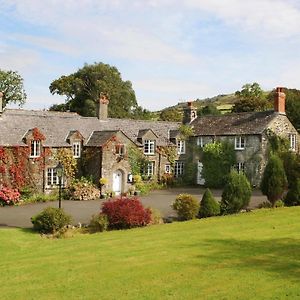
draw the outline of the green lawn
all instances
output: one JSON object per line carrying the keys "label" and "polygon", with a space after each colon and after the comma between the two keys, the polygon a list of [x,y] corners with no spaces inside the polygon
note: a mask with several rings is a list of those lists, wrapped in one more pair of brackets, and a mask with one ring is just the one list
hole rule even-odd
{"label": "green lawn", "polygon": [[236,299],[300,299],[300,207],[269,210],[262,210],[244,214],[141,228],[132,230],[80,235],[67,239],[54,240],[42,238],[28,230],[16,229],[0,229],[0,273],[1,277],[0,290],[0,299],[69,299]]}

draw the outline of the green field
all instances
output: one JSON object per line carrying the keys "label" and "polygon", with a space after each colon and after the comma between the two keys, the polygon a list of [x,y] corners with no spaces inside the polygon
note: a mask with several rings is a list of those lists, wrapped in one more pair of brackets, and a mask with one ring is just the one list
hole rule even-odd
{"label": "green field", "polygon": [[1,278],[0,291],[0,299],[70,299],[237,299],[300,299],[300,207],[257,211],[243,214],[155,226],[131,230],[108,232],[90,235],[82,234],[66,239],[51,239],[43,238],[29,230],[15,229],[0,229],[0,252],[1,256],[0,271]]}

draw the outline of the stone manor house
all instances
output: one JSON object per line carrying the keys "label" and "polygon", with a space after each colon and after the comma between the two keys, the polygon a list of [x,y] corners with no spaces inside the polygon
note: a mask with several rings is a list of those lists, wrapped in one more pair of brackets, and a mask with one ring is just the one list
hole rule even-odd
{"label": "stone manor house", "polygon": [[[97,117],[82,117],[75,113],[66,112],[36,111],[16,109],[8,109],[2,110],[2,99],[0,95],[0,184],[16,186],[30,184],[45,192],[57,187],[58,179],[56,171],[57,161],[56,154],[61,149],[68,149],[78,163],[78,176],[92,176],[97,183],[102,176],[107,179],[108,183],[104,188],[119,194],[128,190],[132,184],[132,173],[130,161],[131,149],[139,149],[149,161],[143,171],[145,176],[159,179],[166,173],[178,178],[185,175],[185,163],[189,158],[197,165],[198,173],[194,180],[196,184],[204,184],[204,180],[201,175],[202,165],[200,155],[188,151],[186,144],[179,131],[181,124],[176,122],[149,121],[107,118],[107,109],[109,102],[105,96],[100,96],[97,113]],[[218,116],[209,116],[197,117],[197,109],[189,102],[184,111],[183,122],[193,128],[194,136],[190,137],[190,142],[199,148],[208,143],[221,140],[228,140],[234,144],[237,160],[236,168],[246,173],[254,185],[259,183],[267,159],[268,131],[289,139],[291,151],[299,151],[298,143],[299,135],[285,114],[285,93],[278,87],[274,103],[274,110],[259,112],[229,114]],[[176,156],[174,161],[170,161],[165,149],[173,149]]]}

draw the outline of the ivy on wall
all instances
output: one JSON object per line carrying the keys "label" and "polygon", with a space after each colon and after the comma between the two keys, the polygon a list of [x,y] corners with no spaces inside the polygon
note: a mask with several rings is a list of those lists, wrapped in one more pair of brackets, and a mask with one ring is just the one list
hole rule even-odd
{"label": "ivy on wall", "polygon": [[59,161],[64,167],[64,171],[67,178],[73,179],[75,176],[77,169],[77,162],[75,158],[73,156],[72,149],[65,148],[61,148],[60,150],[59,148],[54,156],[55,160]]}

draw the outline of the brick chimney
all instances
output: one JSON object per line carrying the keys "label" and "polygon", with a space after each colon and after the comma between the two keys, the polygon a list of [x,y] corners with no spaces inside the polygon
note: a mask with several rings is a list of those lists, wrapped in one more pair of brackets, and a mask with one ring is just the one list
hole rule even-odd
{"label": "brick chimney", "polygon": [[286,96],[284,92],[282,87],[277,87],[276,90],[274,101],[274,111],[283,114],[285,114],[285,102]]}
{"label": "brick chimney", "polygon": [[2,114],[3,110],[3,98],[4,94],[0,91],[0,116]]}
{"label": "brick chimney", "polygon": [[97,107],[97,118],[100,120],[107,120],[108,114],[108,107],[109,101],[106,94],[102,93],[100,93],[100,96]]}
{"label": "brick chimney", "polygon": [[192,101],[188,101],[190,102],[187,102],[187,106],[188,107],[184,108],[184,111],[183,124],[188,124],[192,122],[193,120],[197,118],[197,110],[193,105]]}

